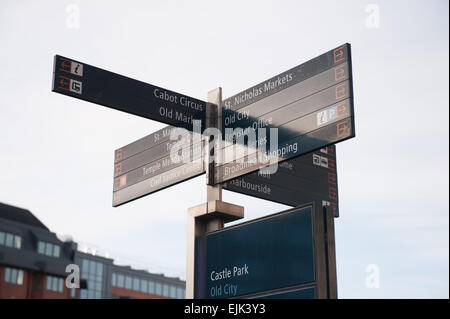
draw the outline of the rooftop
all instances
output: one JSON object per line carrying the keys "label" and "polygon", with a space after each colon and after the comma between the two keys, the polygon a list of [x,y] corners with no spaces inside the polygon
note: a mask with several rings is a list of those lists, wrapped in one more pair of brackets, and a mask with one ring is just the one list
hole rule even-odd
{"label": "rooftop", "polygon": [[49,231],[49,229],[37,218],[32,214],[29,210],[1,203],[0,202],[0,218],[36,227]]}

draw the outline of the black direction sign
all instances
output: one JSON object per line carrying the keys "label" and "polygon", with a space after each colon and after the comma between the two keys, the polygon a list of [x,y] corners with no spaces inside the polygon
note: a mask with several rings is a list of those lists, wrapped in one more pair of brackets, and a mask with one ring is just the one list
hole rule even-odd
{"label": "black direction sign", "polygon": [[193,120],[201,120],[203,130],[205,123],[205,102],[200,100],[133,79],[64,57],[56,55],[54,59],[53,80],[53,86],[52,91],[132,114],[192,131],[193,127]]}
{"label": "black direction sign", "polygon": [[339,217],[338,192],[338,187],[335,146],[332,145],[310,153],[279,163],[277,172],[272,174],[263,174],[258,171],[234,179],[223,183],[223,188],[227,190],[291,206],[297,206],[315,200],[322,203],[325,207],[329,205],[335,217]]}
{"label": "black direction sign", "polygon": [[[214,183],[221,183],[255,171],[269,164],[268,160],[261,162],[261,155],[270,155],[272,163],[283,161],[342,141],[355,136],[350,45],[345,44],[326,53],[225,100],[222,106],[222,123],[224,139],[222,164],[216,167]],[[256,130],[267,128],[266,138],[257,137],[257,143],[249,144],[249,139],[242,138],[252,129]],[[278,128],[278,147],[274,147],[269,135],[269,128]]]}
{"label": "black direction sign", "polygon": [[[179,128],[169,126],[138,140],[115,151],[114,170],[113,201],[113,206],[118,206],[130,201],[155,192],[189,179],[199,175],[205,173],[205,169],[203,161],[203,142],[200,135]],[[177,141],[170,138],[171,132],[180,137]],[[174,154],[179,158],[175,161]]]}

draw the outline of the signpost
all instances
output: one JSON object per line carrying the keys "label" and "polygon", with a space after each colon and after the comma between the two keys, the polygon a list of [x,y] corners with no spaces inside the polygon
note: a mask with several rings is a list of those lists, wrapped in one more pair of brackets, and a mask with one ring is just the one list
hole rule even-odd
{"label": "signpost", "polygon": [[336,283],[324,274],[335,271],[335,264],[328,264],[328,254],[333,250],[328,248],[326,226],[326,216],[323,212],[322,208],[314,204],[309,204],[297,208],[212,232],[206,234],[205,298],[247,298],[274,297],[278,298],[291,297],[295,294],[304,298],[335,297]]}
{"label": "signpost", "polygon": [[[254,154],[258,159],[259,153],[272,156],[275,162],[281,162],[350,138],[355,136],[353,110],[353,95],[351,69],[350,44],[345,44],[322,55],[227,99],[223,102],[222,133],[225,137],[223,149],[223,164],[216,167],[214,184],[221,183],[252,172],[270,164],[259,160],[252,161]],[[246,135],[250,130],[274,128],[278,129],[278,147],[271,146],[272,141],[268,137],[262,138],[258,136],[258,142],[250,146],[248,140],[244,139],[239,143],[238,137]],[[240,148],[245,156],[239,157],[235,155]],[[258,149],[258,145],[263,145],[262,150]]]}
{"label": "signpost", "polygon": [[193,120],[201,120],[203,126],[205,121],[205,102],[165,89],[133,79],[64,57],[56,55],[54,59],[53,78],[53,86],[52,91],[139,116],[189,130],[193,128]]}
{"label": "signpost", "polygon": [[[113,206],[117,206],[189,179],[199,175],[205,173],[205,169],[203,157],[203,142],[202,138],[199,134],[189,132],[185,130],[178,130],[174,127],[169,126],[138,140],[115,151],[113,198]],[[181,134],[185,140],[183,144],[182,142],[170,140],[170,134]],[[177,147],[178,163],[173,160],[171,153],[173,147]]]}
{"label": "signpost", "polygon": [[310,153],[283,162],[279,164],[277,172],[272,174],[265,174],[258,171],[252,173],[245,176],[228,181],[223,184],[223,188],[227,190],[291,206],[297,206],[308,202],[314,199],[321,201],[324,206],[329,206],[335,218],[339,216],[338,197],[338,189],[335,146],[332,145]]}
{"label": "signpost", "polygon": [[[113,206],[117,206],[205,173],[207,202],[188,209],[187,232],[187,265],[186,286],[187,298],[223,298],[250,297],[273,298],[337,298],[333,215],[338,216],[337,176],[334,144],[355,136],[350,44],[344,44],[324,54],[229,98],[222,102],[221,88],[208,92],[208,103],[165,89],[120,75],[71,59],[56,55],[54,59],[52,91],[167,124],[169,126],[116,150],[114,160]],[[244,217],[244,207],[222,202],[222,186],[229,190],[294,206],[309,203],[291,210],[224,229],[224,224]],[[277,171],[259,169],[276,163]],[[221,140],[212,131],[222,133]]]}

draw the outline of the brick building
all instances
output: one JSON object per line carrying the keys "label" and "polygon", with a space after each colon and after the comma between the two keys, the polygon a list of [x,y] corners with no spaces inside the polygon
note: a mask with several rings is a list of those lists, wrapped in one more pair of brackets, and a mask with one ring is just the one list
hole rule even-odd
{"label": "brick building", "polygon": [[[177,278],[172,278],[159,274],[153,274],[146,271],[136,270],[126,266],[119,266],[114,264],[112,259],[96,256],[78,251],[76,242],[70,241],[62,241],[28,210],[0,203],[0,298],[25,298],[98,299],[121,298],[175,298],[180,299],[185,297],[185,282]],[[65,284],[66,268],[70,264],[76,264],[80,267],[81,289],[67,288]]]}

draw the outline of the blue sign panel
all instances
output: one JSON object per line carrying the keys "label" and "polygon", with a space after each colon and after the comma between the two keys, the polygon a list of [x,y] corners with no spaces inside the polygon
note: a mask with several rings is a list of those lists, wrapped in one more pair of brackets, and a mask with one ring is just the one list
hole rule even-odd
{"label": "blue sign panel", "polygon": [[314,283],[316,279],[315,272],[313,231],[313,206],[308,206],[273,215],[207,234],[206,239],[206,268],[205,277],[206,287],[205,298],[228,298],[262,293],[276,289],[287,288],[309,283]]}

